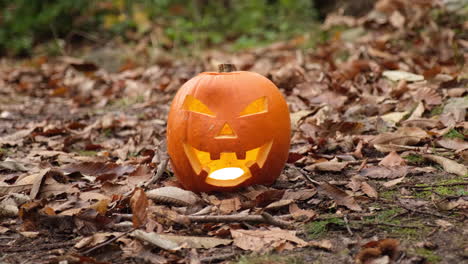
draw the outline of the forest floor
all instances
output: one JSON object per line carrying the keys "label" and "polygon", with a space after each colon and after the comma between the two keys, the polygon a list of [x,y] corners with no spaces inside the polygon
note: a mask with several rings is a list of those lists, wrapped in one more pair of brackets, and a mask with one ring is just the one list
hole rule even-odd
{"label": "forest floor", "polygon": [[[425,0],[404,4],[399,1],[380,1],[375,10],[361,18],[329,15],[322,28],[329,38],[311,49],[304,47],[305,37],[233,54],[219,51],[207,51],[197,59],[172,58],[165,53],[155,64],[143,66],[128,60],[115,69],[102,62],[70,57],[41,57],[21,62],[2,61],[0,70],[0,263],[347,263],[464,263],[468,262],[467,221],[468,197],[468,124],[466,120],[468,104],[468,72],[464,62],[468,59],[468,25],[465,19],[438,6],[429,7]],[[183,83],[202,71],[216,71],[218,63],[234,63],[238,69],[260,73],[274,82],[280,89],[290,106],[292,131],[290,155],[284,171],[272,186],[252,186],[228,193],[195,193],[184,191],[174,176],[165,150],[166,120],[172,98]],[[142,48],[136,56],[147,56]]]}

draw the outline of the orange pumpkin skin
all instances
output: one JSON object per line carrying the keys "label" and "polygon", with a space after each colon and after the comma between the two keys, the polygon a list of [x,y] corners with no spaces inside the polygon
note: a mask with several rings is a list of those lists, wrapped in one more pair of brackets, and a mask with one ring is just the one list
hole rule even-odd
{"label": "orange pumpkin skin", "polygon": [[[198,192],[221,191],[228,191],[241,187],[256,184],[272,184],[280,174],[287,160],[290,144],[290,118],[287,104],[277,87],[268,79],[256,73],[243,71],[232,72],[205,72],[198,75],[187,82],[179,89],[172,103],[168,118],[167,133],[168,152],[175,175],[184,188]],[[215,167],[219,169],[219,162],[240,166],[246,171],[242,179],[232,181],[228,183],[210,179],[209,175]],[[211,162],[207,166],[204,161]]]}

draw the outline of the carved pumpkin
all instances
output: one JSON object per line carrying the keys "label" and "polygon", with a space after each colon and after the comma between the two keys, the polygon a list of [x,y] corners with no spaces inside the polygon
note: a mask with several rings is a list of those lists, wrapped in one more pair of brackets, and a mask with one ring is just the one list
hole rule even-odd
{"label": "carved pumpkin", "polygon": [[[191,79],[182,86],[173,100],[169,114],[167,131],[168,151],[173,169],[177,178],[184,187],[193,191],[202,192],[217,190],[224,191],[253,184],[272,184],[282,171],[288,156],[290,141],[290,119],[287,105],[282,95],[274,84],[266,78],[256,73],[243,71],[223,72],[204,72]],[[230,64],[222,64],[219,69],[229,68]]]}

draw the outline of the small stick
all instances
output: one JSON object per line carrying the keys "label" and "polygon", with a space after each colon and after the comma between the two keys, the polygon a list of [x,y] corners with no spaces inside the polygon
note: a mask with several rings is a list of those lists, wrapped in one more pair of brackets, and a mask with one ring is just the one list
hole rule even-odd
{"label": "small stick", "polygon": [[350,228],[348,219],[346,215],[344,215],[343,219],[345,223],[346,228],[348,232],[351,236],[353,236],[353,232],[351,230],[351,228]]}
{"label": "small stick", "polygon": [[296,170],[308,181],[313,184],[320,185],[321,185],[321,183],[312,179],[307,175],[309,173],[304,170],[295,166],[295,165],[288,164],[287,166]]}
{"label": "small stick", "polygon": [[109,244],[126,235],[127,235],[137,229],[137,227],[135,227],[125,232],[120,235],[110,239],[95,246],[87,250],[82,253],[84,255],[88,254],[93,251],[104,246]]}
{"label": "small stick", "polygon": [[163,174],[165,171],[168,164],[169,158],[166,154],[160,163],[157,168],[157,172],[156,173],[152,178],[145,186],[146,187],[150,185],[155,184]]}
{"label": "small stick", "polygon": [[207,263],[222,261],[233,258],[234,257],[238,254],[234,253],[226,253],[228,254],[224,254],[207,257],[201,259],[200,261],[203,262],[209,262]]}
{"label": "small stick", "polygon": [[204,223],[214,222],[221,223],[241,222],[264,223],[269,224],[275,226],[286,228],[291,228],[291,223],[278,219],[276,219],[271,215],[265,212],[260,215],[216,215],[196,216],[190,215],[192,216],[187,216],[190,221]]}
{"label": "small stick", "polygon": [[416,213],[429,215],[439,217],[446,218],[446,216],[436,213],[427,212],[423,211],[419,211],[415,209],[413,209],[404,205],[400,203],[399,204],[400,206],[408,211],[410,211]]}
{"label": "small stick", "polygon": [[405,185],[401,185],[398,187],[403,187],[415,189],[422,189],[435,187],[439,187],[456,186],[461,186],[468,185],[468,182],[457,182],[453,183],[441,184],[436,184],[424,186]]}

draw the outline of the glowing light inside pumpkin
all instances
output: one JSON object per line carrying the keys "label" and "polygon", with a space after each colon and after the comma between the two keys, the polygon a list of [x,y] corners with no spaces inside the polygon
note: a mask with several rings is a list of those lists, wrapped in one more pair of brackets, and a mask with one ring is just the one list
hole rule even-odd
{"label": "glowing light inside pumpkin", "polygon": [[236,167],[226,167],[228,168],[223,168],[215,171],[211,173],[208,177],[215,180],[232,180],[236,179],[240,177],[245,173],[243,169]]}

